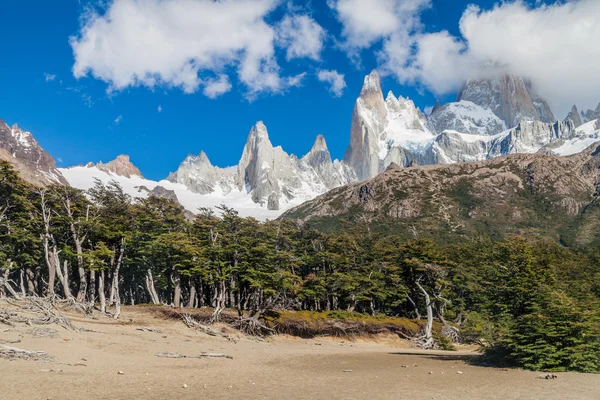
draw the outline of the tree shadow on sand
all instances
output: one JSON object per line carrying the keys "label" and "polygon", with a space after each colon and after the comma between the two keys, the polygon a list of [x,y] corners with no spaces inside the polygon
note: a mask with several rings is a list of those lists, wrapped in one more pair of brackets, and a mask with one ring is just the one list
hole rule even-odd
{"label": "tree shadow on sand", "polygon": [[509,368],[510,366],[505,363],[492,362],[490,358],[481,353],[464,354],[464,353],[451,354],[451,351],[443,354],[424,350],[422,351],[399,351],[387,353],[391,355],[410,356],[431,360],[448,361],[462,361],[467,364],[480,367],[499,368]]}

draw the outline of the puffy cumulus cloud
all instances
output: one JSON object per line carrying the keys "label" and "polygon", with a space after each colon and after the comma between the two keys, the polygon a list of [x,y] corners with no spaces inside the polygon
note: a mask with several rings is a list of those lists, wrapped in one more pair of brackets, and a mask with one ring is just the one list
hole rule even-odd
{"label": "puffy cumulus cloud", "polygon": [[[249,99],[262,92],[281,92],[300,81],[301,76],[283,77],[275,57],[274,44],[277,32],[264,20],[279,4],[279,0],[222,0],[218,2],[211,0],[112,0],[103,12],[89,12],[84,16],[79,33],[70,40],[75,59],[73,74],[78,78],[89,75],[109,83],[109,90],[121,90],[131,86],[143,86],[152,87],[163,85],[180,88],[189,94],[202,88],[205,94],[215,97],[231,89],[229,78],[223,74],[225,70],[236,69],[239,80],[246,86]],[[205,79],[203,75],[213,76],[217,74],[218,79]],[[291,54],[298,54],[296,49]]]}
{"label": "puffy cumulus cloud", "polygon": [[482,10],[475,6],[468,7],[460,20],[461,37],[453,37],[447,32],[419,34],[397,39],[388,38],[380,55],[387,71],[396,75],[401,82],[422,84],[434,92],[440,94],[455,91],[466,79],[484,77],[507,73],[521,75],[531,80],[536,90],[549,101],[558,117],[563,117],[573,104],[592,109],[600,100],[600,48],[596,44],[600,39],[600,0],[579,0],[532,7],[521,1],[498,4],[490,10]]}
{"label": "puffy cumulus cloud", "polygon": [[328,5],[336,14],[343,27],[342,34],[344,41],[342,46],[346,48],[352,56],[356,56],[359,51],[369,47],[375,43],[394,34],[402,33],[406,36],[420,27],[419,12],[430,6],[430,0],[328,0]]}
{"label": "puffy cumulus cloud", "polygon": [[213,99],[222,95],[230,91],[232,86],[227,75],[221,74],[219,77],[206,80],[203,92],[206,96]]}
{"label": "puffy cumulus cloud", "polygon": [[334,70],[321,70],[317,72],[317,77],[319,81],[329,84],[329,91],[336,97],[341,97],[345,88],[346,88],[345,75],[341,74]]}
{"label": "puffy cumulus cloud", "polygon": [[314,60],[319,60],[323,49],[326,32],[314,19],[306,15],[286,15],[277,25],[276,29],[277,35],[277,43],[286,49],[286,57],[288,61],[297,58],[310,58]]}

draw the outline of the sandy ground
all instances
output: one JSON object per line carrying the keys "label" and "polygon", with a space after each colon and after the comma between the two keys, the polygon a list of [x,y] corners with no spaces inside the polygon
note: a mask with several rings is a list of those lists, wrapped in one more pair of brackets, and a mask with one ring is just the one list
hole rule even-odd
{"label": "sandy ground", "polygon": [[[279,336],[264,342],[242,337],[237,343],[191,331],[182,323],[157,317],[145,308],[125,308],[121,322],[116,322],[102,316],[95,320],[70,315],[74,326],[96,332],[76,332],[57,327],[58,338],[37,338],[28,333],[32,328],[23,325],[12,328],[0,324],[0,344],[21,340],[9,345],[22,349],[46,352],[54,358],[49,362],[0,359],[0,399],[283,399],[437,399],[441,400],[500,399],[559,399],[563,400],[600,399],[600,375],[559,373],[556,380],[539,379],[539,373],[472,366],[466,361],[478,354],[466,349],[456,352],[424,352],[410,348],[407,342],[390,337],[377,340],[344,341],[324,338],[311,340]],[[203,352],[222,352],[234,358],[188,359],[172,359],[156,357],[163,352],[193,355]],[[151,332],[137,330],[148,327],[161,332]]]}

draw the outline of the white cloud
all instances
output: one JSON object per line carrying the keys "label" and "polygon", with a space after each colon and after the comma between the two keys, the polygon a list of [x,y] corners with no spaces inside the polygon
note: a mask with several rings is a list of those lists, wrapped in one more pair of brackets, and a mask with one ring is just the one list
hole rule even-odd
{"label": "white cloud", "polygon": [[227,75],[223,74],[218,77],[206,80],[203,91],[204,95],[212,99],[220,96],[230,91],[232,87]]}
{"label": "white cloud", "polygon": [[[531,80],[537,92],[549,101],[558,118],[563,118],[572,105],[576,104],[582,108],[594,108],[600,99],[600,48],[596,45],[600,40],[600,0],[581,0],[566,2],[558,2],[552,6],[540,5],[532,8],[521,1],[500,4],[486,12],[475,6],[468,7],[460,20],[461,38],[453,37],[447,32],[414,35],[404,40],[387,39],[381,57],[387,70],[395,75],[401,83],[422,84],[434,92],[440,94],[456,91],[465,79],[509,73],[523,76]],[[415,45],[414,50],[409,49],[411,44]],[[396,46],[403,50],[397,52]]]}
{"label": "white cloud", "polygon": [[123,116],[121,115],[119,115],[114,121],[115,124],[118,125],[119,125],[119,123],[123,120]]}
{"label": "white cloud", "polygon": [[341,97],[345,88],[346,88],[345,75],[341,74],[334,70],[320,70],[317,74],[317,78],[322,82],[328,83],[330,85],[329,90],[335,97]]}
{"label": "white cloud", "polygon": [[56,79],[56,75],[54,74],[44,73],[45,81],[48,82],[54,81]]}
{"label": "white cloud", "polygon": [[430,0],[329,0],[328,4],[335,12],[343,27],[342,35],[345,41],[343,45],[352,57],[357,57],[360,50],[370,47],[375,43],[394,34],[401,32],[407,35],[420,27],[419,12],[430,6]]}
{"label": "white cloud", "polygon": [[277,44],[287,49],[286,54],[287,61],[298,58],[310,58],[314,60],[319,60],[322,49],[323,50],[326,31],[313,19],[306,15],[287,15],[276,25],[277,40]]}
{"label": "white cloud", "polygon": [[104,13],[93,12],[85,15],[79,34],[70,38],[75,60],[72,73],[78,78],[89,75],[109,83],[109,90],[121,90],[131,86],[146,86],[152,88],[158,85],[177,87],[188,93],[195,92],[206,85],[203,90],[212,95],[222,93],[226,86],[221,78],[220,86],[202,76],[222,76],[225,70],[236,69],[239,80],[247,89],[249,99],[262,92],[278,93],[286,90],[299,77],[283,77],[275,57],[275,30],[264,20],[279,4],[280,0],[224,0],[217,2],[209,0],[113,0]]}
{"label": "white cloud", "polygon": [[157,110],[159,114],[160,113],[164,110],[163,109],[161,105],[159,105]]}

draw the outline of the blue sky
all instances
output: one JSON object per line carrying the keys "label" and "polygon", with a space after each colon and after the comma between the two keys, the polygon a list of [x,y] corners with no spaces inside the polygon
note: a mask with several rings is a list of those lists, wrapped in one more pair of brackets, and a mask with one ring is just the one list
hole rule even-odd
{"label": "blue sky", "polygon": [[[323,0],[300,6],[281,1],[265,15],[268,26],[274,25],[288,14],[307,15],[326,32],[318,58],[302,57],[286,60],[286,46],[275,46],[273,58],[282,78],[305,74],[299,84],[283,89],[261,91],[251,97],[248,87],[236,72],[236,61],[219,65],[217,71],[203,71],[199,74],[226,74],[232,89],[217,98],[209,98],[198,89],[189,93],[171,82],[150,85],[130,84],[108,93],[111,82],[105,78],[96,79],[91,72],[77,79],[73,72],[75,58],[69,37],[81,38],[82,16],[95,3],[73,0],[21,0],[2,3],[0,7],[3,21],[0,30],[3,58],[0,75],[0,118],[9,124],[17,123],[23,128],[31,131],[45,149],[57,159],[60,167],[89,162],[108,161],[120,154],[128,154],[148,179],[162,179],[177,167],[187,154],[205,150],[214,165],[225,166],[237,164],[249,130],[257,120],[263,120],[268,127],[271,141],[291,153],[302,155],[309,151],[317,134],[324,134],[333,158],[342,158],[348,144],[352,110],[365,75],[382,65],[380,54],[385,34],[365,46],[351,46],[347,27],[339,14]],[[461,40],[459,21],[468,4],[475,3],[484,11],[493,9],[494,1],[432,0],[430,4],[410,15],[410,22],[418,21],[407,34],[445,31]],[[447,90],[449,83],[431,82],[421,77],[407,79],[405,71],[395,73],[389,72],[383,79],[384,93],[392,89],[396,95],[408,96],[421,108],[435,104],[436,98],[451,102],[455,96],[454,90]],[[334,96],[316,76],[319,70],[331,70],[343,74],[347,86],[340,97]],[[109,2],[97,11],[100,19],[113,2]],[[540,2],[532,1],[530,7],[540,7]]]}

